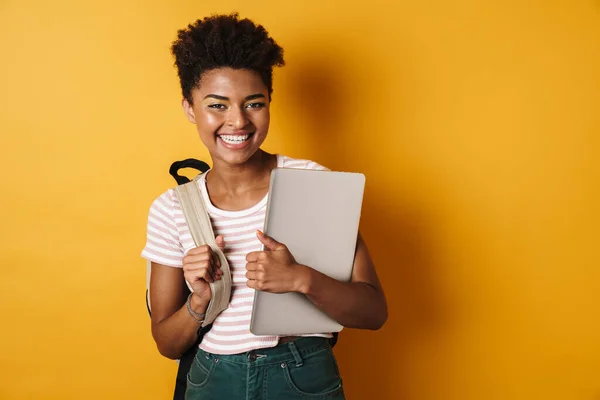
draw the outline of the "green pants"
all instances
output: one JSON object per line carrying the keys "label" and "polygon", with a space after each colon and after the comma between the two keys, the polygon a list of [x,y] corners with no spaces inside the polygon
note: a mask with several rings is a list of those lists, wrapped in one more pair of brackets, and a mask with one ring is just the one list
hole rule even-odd
{"label": "green pants", "polygon": [[264,349],[233,355],[219,355],[198,351],[187,378],[186,400],[226,399],[231,400],[276,400],[313,398],[336,399],[345,399],[340,375],[334,355],[327,339],[312,337],[298,339],[272,348]]}

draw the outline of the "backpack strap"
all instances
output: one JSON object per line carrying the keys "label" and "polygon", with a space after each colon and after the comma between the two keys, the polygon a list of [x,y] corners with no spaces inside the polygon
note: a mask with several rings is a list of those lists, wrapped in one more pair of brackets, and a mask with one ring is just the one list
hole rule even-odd
{"label": "backpack strap", "polygon": [[[220,260],[221,270],[223,273],[221,279],[210,283],[211,297],[202,326],[205,327],[213,322],[220,313],[228,307],[230,300],[232,279],[229,264],[224,254],[217,245],[215,237],[201,191],[197,182],[199,176],[190,182],[180,185],[175,188],[175,192],[179,200],[192,237],[197,247],[206,244],[210,246],[214,255]],[[187,286],[192,290],[190,284],[186,281]]]}

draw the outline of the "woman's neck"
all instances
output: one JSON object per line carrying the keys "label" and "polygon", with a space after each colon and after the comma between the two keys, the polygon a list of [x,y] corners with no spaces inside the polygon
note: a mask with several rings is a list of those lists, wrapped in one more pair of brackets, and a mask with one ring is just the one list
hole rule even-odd
{"label": "woman's neck", "polygon": [[207,175],[206,179],[213,192],[217,192],[221,195],[225,194],[233,196],[257,189],[268,185],[271,170],[276,166],[276,157],[259,149],[245,164],[232,166],[215,160],[213,162],[213,166]]}

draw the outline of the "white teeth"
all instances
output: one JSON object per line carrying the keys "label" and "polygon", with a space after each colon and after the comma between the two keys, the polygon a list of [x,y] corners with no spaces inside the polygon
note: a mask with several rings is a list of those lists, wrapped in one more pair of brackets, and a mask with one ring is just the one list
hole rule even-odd
{"label": "white teeth", "polygon": [[250,135],[220,135],[220,138],[225,142],[231,144],[237,144],[241,143],[245,141],[249,138]]}

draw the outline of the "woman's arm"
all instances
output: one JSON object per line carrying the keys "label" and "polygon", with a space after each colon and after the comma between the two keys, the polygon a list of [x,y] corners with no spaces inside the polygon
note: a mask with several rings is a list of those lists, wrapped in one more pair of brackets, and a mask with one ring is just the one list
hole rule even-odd
{"label": "woman's arm", "polygon": [[[200,325],[189,313],[185,304],[189,292],[186,288],[183,270],[179,268],[170,267],[152,262],[150,285],[150,297],[152,334],[161,355],[171,359],[179,359],[196,341]],[[194,294],[190,299],[192,308],[196,313],[204,313],[209,303],[202,300]]]}
{"label": "woman's arm", "polygon": [[[192,310],[199,314],[205,313],[211,298],[210,282],[221,279],[223,273],[220,268],[220,263],[215,257],[209,245],[203,245],[192,249],[182,258],[182,268],[170,267],[152,262],[150,284],[150,301],[152,312],[152,334],[160,353],[167,358],[178,359],[194,344],[198,336],[198,330],[203,320],[199,320],[196,316],[192,316],[185,303],[189,292],[186,288],[186,280],[193,289],[193,294],[190,298],[190,305]],[[216,239],[217,246],[222,250],[225,246],[223,236],[219,235]]]}
{"label": "woman's arm", "polygon": [[268,250],[263,252],[252,252],[247,255],[247,286],[257,289],[275,293],[296,292],[304,293],[311,301],[328,315],[342,325],[346,327],[377,330],[387,321],[387,303],[367,248],[359,233],[357,244],[352,275],[349,283],[337,281],[309,267],[297,263],[286,246],[263,234],[258,233],[258,237]]}
{"label": "woman's arm", "polygon": [[350,283],[341,282],[327,276],[307,266],[300,266],[300,270],[297,276],[297,291],[304,294],[318,307],[332,318],[345,327],[376,330],[382,327],[387,319],[387,303],[368,250],[362,238],[359,234],[351,279]]}

